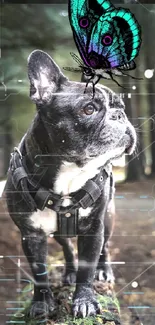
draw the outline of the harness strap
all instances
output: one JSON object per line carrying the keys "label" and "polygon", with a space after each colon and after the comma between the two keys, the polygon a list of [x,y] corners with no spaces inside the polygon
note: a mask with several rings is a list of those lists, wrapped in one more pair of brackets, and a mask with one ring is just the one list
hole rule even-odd
{"label": "harness strap", "polygon": [[[26,180],[24,191],[22,193],[23,197],[25,195],[26,200],[33,202],[32,210],[33,211],[36,207],[43,211],[45,207],[47,207],[58,212],[60,209],[64,197],[42,187],[38,188],[38,184],[28,178],[28,175],[23,165],[21,157],[16,147],[12,155],[11,164],[10,162],[11,167],[10,168],[12,173],[12,177],[13,183],[16,189],[20,189],[22,180]],[[100,173],[92,179],[87,181],[85,185],[80,190],[75,193],[70,193],[70,197],[74,205],[74,207],[79,208],[81,207],[85,209],[91,206],[100,197],[103,187],[105,179],[109,175],[105,168],[100,171]],[[112,173],[110,173],[110,188],[113,188],[113,180]],[[31,192],[34,192],[33,196],[29,193],[28,189],[27,182],[31,185]],[[110,197],[113,191],[109,191],[111,192]]]}
{"label": "harness strap", "polygon": [[[105,167],[92,179],[88,180],[84,186],[80,190],[75,193],[70,193],[69,197],[72,202],[70,206],[64,207],[62,205],[62,201],[66,198],[57,194],[50,190],[48,190],[43,187],[38,188],[38,184],[33,181],[29,178],[27,173],[23,165],[24,163],[24,155],[23,158],[18,148],[15,148],[11,158],[10,165],[10,170],[12,174],[12,180],[14,185],[16,189],[20,191],[23,198],[27,203],[32,212],[38,209],[43,210],[47,207],[57,212],[57,216],[58,232],[61,236],[74,237],[77,235],[78,229],[78,211],[81,206],[84,209],[93,205],[101,195],[104,185],[105,180],[110,176],[110,199],[113,195],[113,179],[112,172]],[[25,143],[21,143],[21,147],[23,147]]]}
{"label": "harness strap", "polygon": [[[29,207],[32,212],[37,210],[37,206],[36,203],[33,198],[29,192],[28,187],[28,176],[27,172],[26,172],[22,162],[23,158],[19,149],[15,147],[14,150],[14,151],[11,155],[11,157],[9,169],[11,173],[12,177],[12,181],[15,188],[17,190],[20,192],[23,198],[27,203]],[[21,143],[21,148],[23,147],[24,143],[24,137]]]}
{"label": "harness strap", "polygon": [[82,190],[86,192],[85,193],[80,199],[79,196],[78,191],[74,198],[79,204],[79,206],[85,209],[88,207],[92,206],[92,204],[96,202],[96,200],[100,197],[103,187],[103,178],[102,173],[103,175],[104,171],[102,171],[97,178],[96,176],[94,180],[88,180],[84,186],[83,186]]}
{"label": "harness strap", "polygon": [[[110,175],[110,199],[113,195],[113,177],[112,173],[109,169],[110,164],[100,170],[100,171],[94,178],[87,181],[85,185],[81,189],[76,192],[70,193],[69,197],[71,200],[71,205],[66,207],[62,207],[62,202],[65,198],[65,196],[58,195],[52,191],[38,185],[38,183],[31,179],[28,175],[27,167],[25,163],[25,157],[21,153],[21,152],[26,154],[24,137],[20,144],[20,149],[15,148],[13,153],[11,154],[10,167],[12,178],[13,183],[15,188],[20,191],[23,198],[27,203],[29,207],[32,212],[36,211],[37,209],[44,210],[45,206],[57,212],[57,216],[58,230],[59,234],[63,236],[72,237],[77,235],[78,219],[78,213],[80,206],[84,209],[93,205],[98,199],[101,195],[106,180]],[[39,145],[41,133],[39,130],[35,133],[35,137]],[[44,145],[42,141],[41,145],[43,150]],[[42,121],[41,123],[41,127],[44,128]],[[42,158],[45,156],[43,154]],[[48,151],[48,148],[45,150]],[[43,131],[47,132],[46,130]]]}
{"label": "harness strap", "polygon": [[27,174],[24,168],[25,167],[19,167],[15,169],[13,177],[13,183],[16,189],[17,188],[18,188],[20,182],[23,178],[27,178],[28,175]]}
{"label": "harness strap", "polygon": [[45,207],[51,208],[53,210],[57,212],[59,211],[62,203],[62,199],[61,196],[55,194],[50,191],[49,191],[42,187],[40,187],[37,191],[34,197],[35,202],[36,202],[38,207],[40,210],[44,210]]}
{"label": "harness strap", "polygon": [[[65,236],[69,237],[73,237],[77,236],[78,232],[78,209],[74,209],[68,210],[68,206],[67,209],[65,208],[61,210],[61,211],[57,213],[58,231],[61,236],[65,237]],[[64,211],[67,210],[67,212]]]}
{"label": "harness strap", "polygon": [[[94,180],[88,180],[84,186],[80,190],[75,193],[70,193],[69,197],[73,203],[73,204],[75,208],[79,208],[81,207],[85,209],[88,207],[92,206],[100,196],[102,191],[105,178],[106,174],[105,170],[102,170],[97,177],[94,178]],[[60,211],[61,206],[62,202],[65,198],[65,197],[54,193],[51,190],[49,191],[42,187],[40,187],[36,192],[34,199],[37,204],[37,205],[40,210],[44,210],[45,207],[51,208],[53,210],[57,212]]]}

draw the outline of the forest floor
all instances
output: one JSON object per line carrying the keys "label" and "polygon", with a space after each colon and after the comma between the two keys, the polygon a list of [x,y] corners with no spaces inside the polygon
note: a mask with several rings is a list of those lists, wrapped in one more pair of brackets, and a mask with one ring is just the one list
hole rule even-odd
{"label": "forest floor", "polygon": [[[121,317],[123,325],[155,325],[155,214],[155,182],[151,180],[138,183],[127,183],[117,185],[115,198],[116,206],[116,219],[114,232],[110,243],[111,259],[113,263],[113,268],[116,279],[115,292],[121,307]],[[11,308],[14,308],[19,295],[21,291],[21,276],[24,280],[26,277],[24,271],[29,272],[29,267],[25,264],[26,260],[23,254],[20,241],[20,235],[18,230],[8,215],[6,208],[5,201],[1,199],[0,206],[0,305],[0,325],[4,325],[8,320],[9,314],[11,314]],[[58,282],[63,271],[63,258],[60,246],[49,236],[49,256],[53,256],[49,258],[50,263],[55,265],[55,281]]]}

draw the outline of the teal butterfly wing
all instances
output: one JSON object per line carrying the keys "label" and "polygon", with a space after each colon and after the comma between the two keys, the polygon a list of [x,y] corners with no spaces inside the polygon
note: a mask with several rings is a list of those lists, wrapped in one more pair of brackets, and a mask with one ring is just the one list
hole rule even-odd
{"label": "teal butterfly wing", "polygon": [[109,0],[97,0],[93,1],[79,0],[69,0],[69,16],[70,22],[73,32],[74,39],[84,64],[95,69],[100,68],[104,68],[108,69],[117,68],[124,70],[130,70],[135,68],[134,58],[138,55],[141,42],[141,32],[140,27],[133,14],[129,10],[121,8],[116,9]]}
{"label": "teal butterfly wing", "polygon": [[[127,9],[120,8],[117,12],[115,17],[113,13],[111,13],[111,17],[113,18],[117,30],[120,30],[119,35],[121,35],[120,39],[118,40],[120,45],[120,49],[122,52],[124,69],[131,69],[135,68],[135,64],[134,59],[138,56],[142,40],[141,39],[141,28],[136,19],[134,15]],[[120,68],[121,66],[121,61],[119,66]]]}
{"label": "teal butterfly wing", "polygon": [[113,68],[118,68],[126,70],[129,69],[134,69],[135,67],[134,59],[138,55],[141,43],[141,31],[140,27],[133,14],[129,10],[121,8],[117,9],[115,9],[109,12],[109,11],[99,19],[93,27],[92,30],[88,48],[88,57],[94,64],[94,69],[96,63],[96,68],[100,67],[112,69]]}
{"label": "teal butterfly wing", "polygon": [[69,0],[69,4],[68,8],[70,24],[72,28],[73,34],[74,39],[82,59],[87,66],[90,66],[90,64],[87,57],[88,55],[88,47],[93,27],[99,19],[100,17],[101,16],[105,14],[107,10],[111,10],[115,7],[107,0],[102,1],[100,0],[96,1],[88,0],[90,1],[82,0]]}

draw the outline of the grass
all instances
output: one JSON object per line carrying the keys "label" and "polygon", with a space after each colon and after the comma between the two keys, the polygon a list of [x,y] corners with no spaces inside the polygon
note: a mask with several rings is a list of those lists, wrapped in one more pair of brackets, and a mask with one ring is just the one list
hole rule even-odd
{"label": "grass", "polygon": [[[15,314],[10,322],[15,325],[21,324],[32,325],[44,324],[47,325],[78,325],[98,325],[102,324],[111,325],[121,325],[120,314],[120,309],[119,302],[115,295],[114,291],[110,290],[107,290],[108,286],[96,281],[94,284],[95,294],[97,299],[101,306],[102,313],[94,317],[86,317],[85,319],[81,318],[73,318],[71,312],[72,298],[74,287],[57,287],[53,288],[53,292],[55,297],[58,304],[57,313],[52,320],[46,318],[42,319],[34,320],[28,318],[27,314],[29,310],[30,306],[30,300],[25,295],[25,303],[20,306],[24,308],[21,315],[20,311]],[[24,298],[22,295],[22,300]]]}

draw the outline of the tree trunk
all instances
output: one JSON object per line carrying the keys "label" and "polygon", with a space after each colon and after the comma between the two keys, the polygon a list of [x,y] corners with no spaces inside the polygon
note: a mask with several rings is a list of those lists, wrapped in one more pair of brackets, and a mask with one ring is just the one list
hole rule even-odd
{"label": "tree trunk", "polygon": [[[145,178],[145,160],[146,162],[143,143],[142,132],[141,132],[137,134],[138,137],[137,146],[136,150],[134,154],[130,156],[127,156],[127,175],[126,180],[129,181],[137,181]],[[128,78],[127,82],[130,93],[125,95],[125,100],[126,110],[127,116],[134,127],[135,126],[139,129],[141,128],[140,123],[141,120],[139,118],[141,113],[140,108],[141,108],[140,101],[140,95],[139,97],[140,90],[139,83],[136,84],[136,94],[133,94],[132,89],[133,81],[131,84],[131,78],[130,80],[128,76],[127,78]],[[136,77],[138,77],[137,73],[136,72]]]}
{"label": "tree trunk", "polygon": [[0,120],[1,137],[0,148],[3,159],[3,164],[2,162],[0,173],[0,177],[4,178],[6,175],[8,169],[10,157],[10,153],[12,149],[13,145],[12,133],[11,116],[12,116],[11,112],[12,110],[8,100],[6,98],[6,101],[4,95],[5,97],[4,91],[1,91],[0,93],[0,97],[2,101],[1,113]]}
{"label": "tree trunk", "polygon": [[154,97],[155,89],[154,84],[151,82],[148,86],[148,93],[150,93],[149,98],[150,113],[150,117],[154,118],[153,119],[153,126],[151,126],[150,130],[151,150],[152,161],[151,168],[151,173],[155,175],[155,95]]}
{"label": "tree trunk", "polygon": [[[146,79],[146,90],[149,109],[149,111],[148,109],[150,120],[150,133],[151,153],[152,162],[151,165],[151,172],[154,176],[155,174],[155,94],[155,75],[150,79]],[[153,26],[155,29],[154,17],[147,15],[146,20],[150,19],[147,30],[144,32],[148,35],[145,38],[145,49],[146,47],[145,54],[145,63],[146,69],[154,69],[154,55],[152,55],[153,51],[151,50],[155,48],[155,41],[153,36],[152,38],[152,30]]]}

